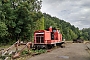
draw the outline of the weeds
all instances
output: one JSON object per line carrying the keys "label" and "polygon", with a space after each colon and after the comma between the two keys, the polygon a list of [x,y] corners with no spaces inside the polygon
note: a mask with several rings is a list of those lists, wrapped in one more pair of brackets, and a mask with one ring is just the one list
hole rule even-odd
{"label": "weeds", "polygon": [[36,53],[37,54],[41,54],[46,52],[46,50],[45,49],[41,49],[39,50],[29,50],[31,51],[24,50],[22,51],[21,55],[32,54]]}

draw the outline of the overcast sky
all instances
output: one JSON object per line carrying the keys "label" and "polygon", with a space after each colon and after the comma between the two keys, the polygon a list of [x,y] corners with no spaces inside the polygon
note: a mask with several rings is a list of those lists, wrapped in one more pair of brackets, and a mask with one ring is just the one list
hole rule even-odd
{"label": "overcast sky", "polygon": [[52,16],[54,16],[58,18],[66,21],[67,22],[72,23],[70,24],[76,26],[74,27],[79,27],[80,29],[85,28],[90,28],[90,0],[42,0],[43,2],[42,1],[42,6],[41,10],[43,13],[47,13],[51,15]]}

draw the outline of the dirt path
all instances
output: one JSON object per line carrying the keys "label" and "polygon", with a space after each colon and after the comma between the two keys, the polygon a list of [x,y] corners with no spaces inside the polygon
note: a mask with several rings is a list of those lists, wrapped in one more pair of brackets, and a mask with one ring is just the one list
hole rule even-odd
{"label": "dirt path", "polygon": [[69,43],[71,44],[66,44],[66,47],[64,48],[59,48],[52,51],[48,53],[42,54],[28,59],[26,60],[90,60],[90,55],[86,50],[87,48],[85,44],[83,43]]}

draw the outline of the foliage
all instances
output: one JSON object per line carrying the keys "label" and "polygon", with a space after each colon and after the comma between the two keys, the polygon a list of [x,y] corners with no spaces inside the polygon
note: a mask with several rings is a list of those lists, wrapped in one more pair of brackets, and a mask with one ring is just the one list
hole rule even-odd
{"label": "foliage", "polygon": [[[26,40],[31,40],[31,42],[33,38],[33,34],[35,30],[37,30],[44,29],[44,25],[42,24],[44,24],[44,20],[42,12],[40,11],[41,7],[42,0],[41,2],[41,0],[37,1],[39,0],[1,0],[0,3],[0,20],[2,24],[0,24],[0,32],[3,32],[1,33],[0,33],[0,37],[5,37],[7,38],[2,38],[5,43],[5,41],[8,42],[12,42],[12,40],[15,41],[19,39],[21,39],[25,41]],[[8,36],[7,34],[8,32]]]}
{"label": "foliage", "polygon": [[83,28],[81,31],[81,37],[79,37],[86,40],[90,40],[90,28]]}
{"label": "foliage", "polygon": [[59,29],[63,36],[63,39],[69,40],[76,39],[80,34],[78,33],[80,33],[79,29],[75,27],[68,22],[64,22],[66,21],[60,19],[56,17],[53,17],[48,14],[44,13],[44,17],[45,23],[44,21],[45,25],[45,29],[51,26],[56,28]]}
{"label": "foliage", "polygon": [[89,38],[90,34],[90,28],[84,28],[81,30],[78,29],[80,28],[73,26],[75,25],[71,25],[70,23],[60,19],[59,18],[50,16],[49,14],[43,13],[44,14],[44,18],[45,22],[44,21],[45,25],[45,29],[51,26],[53,27],[57,27],[56,28],[60,29],[60,31],[62,34],[63,35],[63,39],[70,40],[77,39],[90,40],[90,36]]}
{"label": "foliage", "polygon": [[21,53],[21,55],[24,55],[29,54],[29,51],[23,50]]}
{"label": "foliage", "polygon": [[23,50],[21,54],[24,55],[31,53],[32,54],[36,53],[37,54],[41,54],[46,52],[46,50],[45,49],[41,49],[39,50],[34,50],[26,51],[28,50]]}
{"label": "foliage", "polygon": [[7,56],[0,56],[0,60],[4,60],[6,57]]}
{"label": "foliage", "polygon": [[44,53],[47,51],[44,49],[39,49],[41,50],[35,49],[37,50],[30,50],[31,53],[38,53],[36,54],[40,53],[38,54]]}
{"label": "foliage", "polygon": [[1,38],[0,43],[4,43],[8,42],[10,43],[19,39],[23,40],[24,42],[25,40],[32,41],[33,39],[33,37],[34,31],[39,30],[43,30],[49,28],[51,26],[56,28],[59,29],[63,36],[63,39],[70,40],[74,39],[79,38],[86,40],[90,40],[90,28],[79,30],[79,28],[74,26],[75,25],[71,25],[70,23],[60,19],[59,18],[50,16],[49,14],[43,13],[40,11],[42,2],[41,0],[0,0],[0,40]]}
{"label": "foliage", "polygon": [[43,49],[39,49],[41,50],[35,50],[36,53],[45,53],[47,51]]}
{"label": "foliage", "polygon": [[8,30],[7,26],[4,24],[6,23],[0,22],[0,37],[3,37],[7,35],[8,34],[7,30]]}

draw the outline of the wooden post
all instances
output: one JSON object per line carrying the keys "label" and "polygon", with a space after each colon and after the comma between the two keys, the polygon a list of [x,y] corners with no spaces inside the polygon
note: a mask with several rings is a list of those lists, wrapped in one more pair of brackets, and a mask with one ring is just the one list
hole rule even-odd
{"label": "wooden post", "polygon": [[26,45],[28,50],[29,51],[32,44],[32,42],[28,42]]}
{"label": "wooden post", "polygon": [[16,53],[18,50],[18,45],[17,41],[14,45],[16,49]]}

